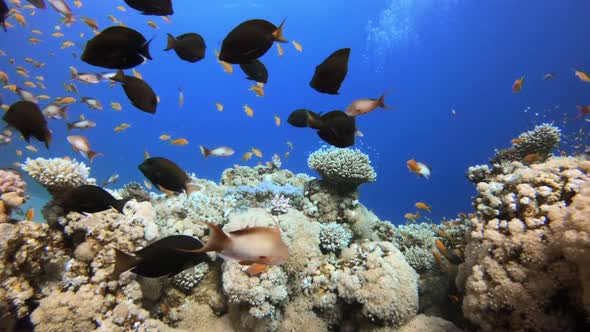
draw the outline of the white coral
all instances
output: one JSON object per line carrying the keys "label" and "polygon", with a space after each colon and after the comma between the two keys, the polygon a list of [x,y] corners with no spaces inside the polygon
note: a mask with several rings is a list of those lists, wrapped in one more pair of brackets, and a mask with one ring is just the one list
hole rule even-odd
{"label": "white coral", "polygon": [[65,190],[86,184],[95,184],[95,179],[89,178],[90,168],[82,162],[78,162],[74,160],[62,158],[53,158],[49,159],[39,158],[33,159],[27,158],[26,162],[20,167],[36,180],[52,194],[59,193]]}
{"label": "white coral", "polygon": [[336,184],[355,186],[369,182],[375,182],[377,175],[371,164],[369,157],[357,149],[348,149],[350,148],[341,149],[330,147],[331,148],[317,150],[308,157],[308,166],[312,169],[316,170],[323,178],[329,182]]}

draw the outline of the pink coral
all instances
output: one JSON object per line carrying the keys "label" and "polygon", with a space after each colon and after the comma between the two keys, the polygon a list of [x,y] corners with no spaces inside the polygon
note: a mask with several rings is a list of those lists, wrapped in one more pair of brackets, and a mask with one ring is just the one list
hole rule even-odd
{"label": "pink coral", "polygon": [[0,195],[5,193],[14,192],[20,195],[24,194],[26,186],[26,183],[22,180],[21,176],[18,172],[10,170],[0,170]]}

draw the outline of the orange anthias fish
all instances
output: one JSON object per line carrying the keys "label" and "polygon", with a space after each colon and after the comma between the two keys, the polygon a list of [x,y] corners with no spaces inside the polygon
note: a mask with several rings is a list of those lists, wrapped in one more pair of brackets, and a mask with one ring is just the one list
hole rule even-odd
{"label": "orange anthias fish", "polygon": [[[289,257],[289,250],[281,238],[281,231],[278,225],[274,227],[251,227],[226,233],[221,230],[218,226],[207,222],[202,222],[210,228],[209,241],[200,249],[187,251],[197,253],[216,252],[225,259],[230,259],[238,261],[242,265],[248,265],[246,272],[249,276],[255,276],[261,274],[267,269],[269,265],[280,265],[285,263]],[[182,251],[187,250],[176,249]]]}
{"label": "orange anthias fish", "polygon": [[202,154],[205,159],[209,156],[226,157],[232,156],[235,152],[232,148],[223,146],[212,149],[208,149],[200,145],[200,149]]}
{"label": "orange anthias fish", "polygon": [[92,163],[93,159],[97,156],[104,155],[101,153],[96,152],[91,149],[90,144],[86,137],[79,135],[73,135],[67,137],[68,142],[70,143],[74,151],[79,152]]}
{"label": "orange anthias fish", "polygon": [[575,117],[578,119],[582,118],[589,114],[590,114],[590,106],[586,106],[578,105],[576,106],[579,111],[578,115]]}
{"label": "orange anthias fish", "polygon": [[511,142],[514,145],[520,144],[524,143],[525,140],[521,138],[514,138],[516,139],[512,139]]}
{"label": "orange anthias fish", "polygon": [[34,208],[31,207],[26,211],[25,218],[28,221],[33,221],[35,215],[35,211]]}
{"label": "orange anthias fish", "polygon": [[513,93],[518,93],[521,91],[524,80],[524,76],[522,76],[513,83],[512,89]]}
{"label": "orange anthias fish", "polygon": [[574,69],[575,74],[581,81],[586,82],[590,82],[590,76],[585,72],[577,70]]}
{"label": "orange anthias fish", "polygon": [[415,205],[416,208],[427,211],[427,212],[431,212],[431,207],[425,203],[421,202],[417,202]]}
{"label": "orange anthias fish", "polygon": [[413,159],[409,160],[408,160],[406,164],[409,170],[410,171],[416,174],[421,177],[425,177],[423,178],[429,179],[430,175],[431,175],[431,171],[430,167],[424,164]]}
{"label": "orange anthias fish", "polygon": [[359,99],[354,101],[349,105],[345,111],[346,114],[350,116],[356,116],[369,113],[373,111],[379,107],[383,109],[389,109],[384,103],[385,93],[380,98],[376,99]]}
{"label": "orange anthias fish", "polygon": [[181,146],[188,145],[189,143],[189,141],[187,139],[183,138],[177,138],[179,139],[170,140],[170,142],[172,145],[176,145]]}
{"label": "orange anthias fish", "polygon": [[527,155],[523,158],[523,162],[531,164],[532,163],[534,163],[542,159],[542,155],[538,153],[532,153]]}

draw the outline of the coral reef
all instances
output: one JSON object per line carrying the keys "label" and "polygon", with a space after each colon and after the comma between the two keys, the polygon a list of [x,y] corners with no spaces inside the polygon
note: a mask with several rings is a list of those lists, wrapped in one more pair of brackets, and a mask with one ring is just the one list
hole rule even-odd
{"label": "coral reef", "polygon": [[515,144],[511,147],[503,150],[497,151],[495,156],[491,160],[491,164],[495,167],[500,167],[500,165],[514,161],[521,161],[528,155],[537,154],[545,159],[550,154],[552,150],[558,146],[561,140],[561,130],[558,128],[549,124],[543,124],[535,127],[533,130],[525,132],[519,135]]}
{"label": "coral reef", "polygon": [[290,203],[290,199],[285,197],[284,195],[280,195],[280,197],[277,193],[270,202],[270,207],[271,213],[275,215],[288,213],[287,212],[290,207],[289,201]]}
{"label": "coral reef", "polygon": [[348,148],[342,149],[332,147],[325,149],[321,149],[311,154],[308,159],[308,166],[312,169],[316,171],[321,175],[322,179],[336,186],[348,188],[349,187],[355,188],[362,184],[375,181],[377,175],[372,167],[368,156],[357,149],[350,149]]}
{"label": "coral reef", "polygon": [[138,202],[143,202],[150,201],[150,197],[149,192],[145,190],[143,186],[139,183],[135,182],[131,182],[125,185],[124,185],[122,189],[118,193],[121,198],[135,199]]}
{"label": "coral reef", "polygon": [[553,157],[541,164],[526,166],[518,162],[507,164],[500,168],[501,172],[477,184],[478,194],[473,203],[477,213],[471,220],[472,226],[465,251],[465,263],[461,265],[456,281],[458,288],[464,291],[462,306],[465,317],[484,331],[505,330],[529,330],[542,331],[573,330],[582,326],[588,313],[587,296],[582,300],[588,285],[586,270],[588,253],[588,195],[590,161],[572,158],[557,158]]}
{"label": "coral reef", "polygon": [[172,277],[171,280],[172,284],[179,289],[187,293],[191,291],[196,287],[197,287],[209,269],[208,265],[205,263],[201,263],[182,272]]}
{"label": "coral reef", "polygon": [[85,184],[95,184],[95,179],[89,177],[90,169],[82,162],[78,162],[74,160],[62,158],[53,158],[49,159],[39,158],[33,159],[27,158],[21,168],[48,190],[51,194],[55,196],[69,189]]}
{"label": "coral reef", "polygon": [[20,174],[16,171],[8,169],[0,169],[0,195],[11,192],[18,194],[19,196],[23,196],[26,190],[26,183],[22,179]]}

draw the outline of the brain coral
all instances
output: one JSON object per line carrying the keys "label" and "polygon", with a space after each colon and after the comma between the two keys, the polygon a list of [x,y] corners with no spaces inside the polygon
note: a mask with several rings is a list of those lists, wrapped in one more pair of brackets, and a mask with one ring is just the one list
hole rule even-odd
{"label": "brain coral", "polygon": [[28,158],[21,167],[26,172],[48,190],[51,194],[57,194],[65,190],[85,184],[95,184],[95,179],[89,177],[90,168],[83,163],[75,160],[60,158],[47,159],[41,158],[32,159]]}
{"label": "brain coral", "polygon": [[350,149],[348,148],[342,149],[332,147],[325,149],[320,149],[311,154],[308,159],[308,166],[318,172],[322,177],[326,181],[336,185],[346,185],[355,187],[361,184],[375,181],[377,175],[370,163],[369,157],[357,149]]}

